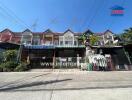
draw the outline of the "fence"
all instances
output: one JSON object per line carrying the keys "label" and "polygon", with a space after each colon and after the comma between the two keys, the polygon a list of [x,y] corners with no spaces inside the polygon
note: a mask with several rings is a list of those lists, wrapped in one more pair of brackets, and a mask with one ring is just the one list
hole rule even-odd
{"label": "fence", "polygon": [[54,61],[53,62],[53,57],[47,57],[43,58],[45,57],[39,58],[38,57],[36,58],[31,59],[31,65],[36,68],[38,67],[45,68],[53,68],[54,65],[54,68],[80,68],[80,63],[84,62],[84,58],[80,57],[55,57]]}

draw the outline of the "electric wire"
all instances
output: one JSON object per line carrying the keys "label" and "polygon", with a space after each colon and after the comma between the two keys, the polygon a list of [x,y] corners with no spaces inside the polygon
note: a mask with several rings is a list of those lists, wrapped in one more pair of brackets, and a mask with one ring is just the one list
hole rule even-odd
{"label": "electric wire", "polygon": [[106,0],[103,0],[103,2],[100,2],[100,5],[98,5],[96,10],[88,25],[89,28],[93,23],[93,22],[97,15],[102,9],[104,6],[104,4]]}
{"label": "electric wire", "polygon": [[[85,18],[83,22],[82,20],[82,24],[80,24],[80,31],[82,31],[82,29],[86,24],[86,22],[91,18],[88,16],[92,15],[90,14],[91,13],[87,14],[86,19]],[[94,4],[95,6],[96,0],[94,0],[92,4],[91,3],[91,7],[90,5],[89,8],[88,12],[91,12],[91,9],[92,11]]]}
{"label": "electric wire", "polygon": [[[11,20],[16,24],[20,25],[20,26],[25,28],[29,28],[29,26],[15,14],[12,10],[8,8],[0,1],[0,10],[4,12],[5,13],[5,17],[6,15],[8,20],[10,19],[13,19]],[[9,18],[9,19],[8,19],[8,18]]]}

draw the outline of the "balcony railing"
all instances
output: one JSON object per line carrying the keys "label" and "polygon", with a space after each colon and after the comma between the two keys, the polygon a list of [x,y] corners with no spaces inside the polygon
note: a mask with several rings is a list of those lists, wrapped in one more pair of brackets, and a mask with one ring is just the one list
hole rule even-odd
{"label": "balcony railing", "polygon": [[61,48],[82,48],[86,46],[84,45],[57,45],[54,47]]}
{"label": "balcony railing", "polygon": [[29,44],[31,45],[27,44],[24,44],[25,47],[29,49],[47,49],[51,48],[49,49],[54,48],[85,48],[85,45],[57,45],[49,44],[37,45],[33,45]]}

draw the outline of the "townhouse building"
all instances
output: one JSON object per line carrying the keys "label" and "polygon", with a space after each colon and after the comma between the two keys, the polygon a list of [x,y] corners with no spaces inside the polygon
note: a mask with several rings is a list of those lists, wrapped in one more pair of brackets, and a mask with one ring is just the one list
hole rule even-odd
{"label": "townhouse building", "polygon": [[[43,32],[33,32],[28,29],[22,32],[12,32],[11,30],[7,29],[6,29],[0,32],[0,47],[4,47],[2,45],[2,43],[8,43],[12,44],[21,45],[22,49],[21,56],[21,60],[24,61],[30,61],[30,63],[33,69],[34,68],[59,68],[63,67],[66,68],[80,68],[79,63],[83,63],[85,61],[86,51],[87,46],[82,39],[80,39],[84,34],[88,37],[92,33],[90,30],[86,30],[88,31],[82,33],[80,32],[74,32],[69,29],[64,32],[54,32],[49,29]],[[101,49],[104,53],[105,54],[109,54],[112,52],[111,56],[116,48],[121,48],[123,47],[118,45],[119,41],[116,37],[114,33],[109,30],[108,30],[102,33],[94,33],[94,35],[98,37],[98,41],[93,45],[91,47],[97,54],[101,52],[100,51]],[[116,60],[117,62],[117,58],[116,56]],[[8,46],[7,44],[6,47]]]}

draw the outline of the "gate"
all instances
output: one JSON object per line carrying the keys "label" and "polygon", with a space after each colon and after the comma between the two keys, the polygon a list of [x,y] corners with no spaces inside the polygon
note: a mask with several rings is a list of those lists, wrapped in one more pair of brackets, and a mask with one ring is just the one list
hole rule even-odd
{"label": "gate", "polygon": [[69,69],[76,68],[80,68],[77,62],[78,62],[77,59],[77,57],[57,57],[55,60],[55,68],[57,68],[62,69],[60,68],[64,69],[62,68],[66,69],[64,68]]}
{"label": "gate", "polygon": [[54,57],[56,58],[52,57],[33,57],[35,58],[30,58],[31,67],[34,68],[51,68],[62,69],[60,68],[65,69],[81,68],[80,67],[80,63],[82,62],[82,58],[80,56],[78,60],[78,57]]}
{"label": "gate", "polygon": [[33,68],[52,68],[53,64],[53,57],[34,57],[36,58],[31,58],[30,60],[32,69]]}

